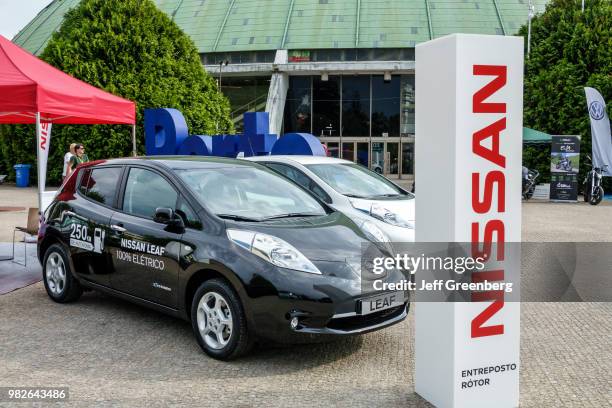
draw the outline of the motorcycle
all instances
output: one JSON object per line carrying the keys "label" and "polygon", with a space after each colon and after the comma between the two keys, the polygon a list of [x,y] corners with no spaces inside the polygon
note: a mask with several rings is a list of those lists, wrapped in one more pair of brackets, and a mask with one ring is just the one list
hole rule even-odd
{"label": "motorcycle", "polygon": [[571,162],[568,157],[564,156],[562,156],[558,162],[556,164],[556,169],[568,172],[572,172],[572,166]]}
{"label": "motorcycle", "polygon": [[528,170],[524,174],[522,181],[522,195],[523,199],[528,200],[533,196],[535,190],[536,182],[539,176],[539,172],[535,170],[525,169]]}
{"label": "motorcycle", "polygon": [[[591,171],[587,175],[583,183],[584,201],[588,202],[592,205],[596,205],[600,203],[604,196],[604,190],[601,185],[603,173],[607,171],[608,165],[605,165],[601,168],[597,167],[593,167]],[[586,155],[588,159],[591,160],[590,156]]]}

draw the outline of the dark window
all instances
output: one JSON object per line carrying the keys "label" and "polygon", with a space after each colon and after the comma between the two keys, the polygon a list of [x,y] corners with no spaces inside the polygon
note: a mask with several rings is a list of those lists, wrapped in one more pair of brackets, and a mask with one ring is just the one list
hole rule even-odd
{"label": "dark window", "polygon": [[340,77],[329,75],[326,81],[322,80],[320,75],[313,77],[313,134],[316,136],[339,136],[340,110]]}
{"label": "dark window", "polygon": [[370,76],[343,76],[342,81],[342,136],[370,136]]}
{"label": "dark window", "polygon": [[411,73],[410,75],[401,75],[401,135],[403,136],[415,133],[415,76]]}
{"label": "dark window", "polygon": [[[334,61],[343,61],[343,54],[342,50],[334,49],[327,49],[325,50],[317,50],[311,52],[311,61],[321,62]],[[333,43],[337,43],[336,41]]]}
{"label": "dark window", "polygon": [[186,227],[196,229],[202,229],[202,224],[200,220],[195,213],[182,197],[179,204],[177,207],[176,213],[182,218],[184,223]]}
{"label": "dark window", "polygon": [[96,168],[86,173],[82,179],[80,189],[83,194],[89,198],[100,203],[111,206],[114,205],[115,194],[120,180],[122,169],[117,167],[111,167],[107,168]]}
{"label": "dark window", "polygon": [[402,174],[414,174],[414,143],[402,143]]}
{"label": "dark window", "polygon": [[339,158],[339,143],[337,142],[329,142],[327,143],[326,143],[328,150],[329,153],[328,156],[333,157]]}
{"label": "dark window", "polygon": [[357,50],[355,49],[346,49],[348,50],[344,50],[343,59],[345,61],[355,61],[357,58]]}
{"label": "dark window", "polygon": [[157,173],[148,170],[137,168],[132,168],[130,170],[125,190],[123,202],[123,211],[131,214],[153,219],[156,208],[168,208],[175,209],[178,197],[177,193],[170,183]]}
{"label": "dark window", "polygon": [[355,151],[354,142],[346,142],[342,143],[342,159],[348,160],[351,161],[355,161]]}
{"label": "dark window", "polygon": [[[253,111],[265,108],[270,82],[270,77],[224,77],[222,82],[223,88],[223,92],[230,102],[232,117],[236,118],[248,111]],[[235,126],[238,133],[242,132],[243,128],[243,121],[239,121]]]}
{"label": "dark window", "polygon": [[285,133],[296,132],[300,132],[311,133],[311,77],[307,76],[290,77],[289,88],[287,95],[286,103],[285,107],[284,128]]}
{"label": "dark window", "polygon": [[314,194],[320,199],[326,202],[330,203],[331,199],[324,190],[320,187],[311,179],[301,171],[291,166],[278,163],[266,163],[267,166],[300,185]]}
{"label": "dark window", "polygon": [[367,143],[359,142],[361,143],[357,143],[357,163],[358,163],[366,167],[370,166],[369,165],[369,144]]}
{"label": "dark window", "polygon": [[87,192],[88,185],[90,177],[91,171],[90,169],[86,169],[88,170],[84,170],[80,180],[79,190],[84,196]]}
{"label": "dark window", "polygon": [[372,77],[372,136],[399,136],[400,120],[400,76],[392,76],[390,81],[385,81],[383,75],[376,75]]}

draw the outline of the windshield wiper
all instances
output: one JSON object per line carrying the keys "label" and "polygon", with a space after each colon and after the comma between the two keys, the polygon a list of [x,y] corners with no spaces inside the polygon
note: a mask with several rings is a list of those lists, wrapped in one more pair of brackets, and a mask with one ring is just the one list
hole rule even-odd
{"label": "windshield wiper", "polygon": [[262,220],[255,218],[249,217],[233,214],[215,214],[219,217],[224,219],[228,219],[236,221],[259,222]]}
{"label": "windshield wiper", "polygon": [[388,194],[383,194],[371,196],[370,198],[387,197],[399,197],[404,196],[404,195],[397,193],[386,193]]}
{"label": "windshield wiper", "polygon": [[310,216],[320,216],[325,214],[313,213],[301,213],[297,212],[295,213],[291,213],[281,214],[264,218],[264,220],[278,219],[283,218],[297,217]]}
{"label": "windshield wiper", "polygon": [[352,194],[343,194],[344,196],[352,198],[355,198],[366,199],[370,197],[360,195]]}

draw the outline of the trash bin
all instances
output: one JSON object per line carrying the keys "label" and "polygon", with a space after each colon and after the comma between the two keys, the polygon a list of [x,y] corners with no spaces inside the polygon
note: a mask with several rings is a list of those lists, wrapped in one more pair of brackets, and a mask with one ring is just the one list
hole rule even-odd
{"label": "trash bin", "polygon": [[14,168],[16,172],[16,187],[28,187],[29,183],[30,171],[31,165],[27,164],[15,164]]}

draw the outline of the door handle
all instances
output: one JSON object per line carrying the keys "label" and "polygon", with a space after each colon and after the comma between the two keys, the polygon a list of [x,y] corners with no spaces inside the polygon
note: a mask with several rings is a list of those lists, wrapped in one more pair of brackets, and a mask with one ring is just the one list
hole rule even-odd
{"label": "door handle", "polygon": [[110,226],[112,230],[117,232],[122,233],[126,231],[127,230],[123,227],[119,225],[114,224]]}

